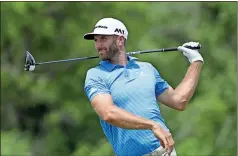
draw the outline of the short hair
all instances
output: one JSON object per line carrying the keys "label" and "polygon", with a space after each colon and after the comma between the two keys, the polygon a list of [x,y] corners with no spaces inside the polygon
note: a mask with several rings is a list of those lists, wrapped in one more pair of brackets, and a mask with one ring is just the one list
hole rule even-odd
{"label": "short hair", "polygon": [[126,41],[127,41],[124,37],[124,47],[126,47]]}

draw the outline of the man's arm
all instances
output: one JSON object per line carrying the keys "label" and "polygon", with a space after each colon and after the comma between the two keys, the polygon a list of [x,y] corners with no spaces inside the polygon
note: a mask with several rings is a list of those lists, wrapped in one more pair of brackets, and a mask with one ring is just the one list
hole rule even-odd
{"label": "man's arm", "polygon": [[103,120],[113,125],[121,128],[130,129],[151,129],[154,134],[160,141],[161,144],[167,151],[169,154],[173,150],[174,142],[173,138],[171,133],[165,130],[162,126],[155,122],[154,121],[143,118],[128,112],[120,108],[113,104],[113,102],[112,98],[110,94],[98,94],[92,99],[91,103],[95,111],[101,118]]}
{"label": "man's arm", "polygon": [[199,77],[204,60],[198,51],[199,50],[193,50],[186,47],[196,47],[200,46],[199,43],[195,42],[189,42],[184,44],[182,45],[184,46],[180,46],[179,45],[178,50],[183,52],[183,55],[188,58],[188,59],[191,64],[187,71],[186,75],[182,81],[175,90],[170,86],[164,91],[161,95],[157,96],[158,101],[170,107],[180,111],[185,110],[187,104],[190,100],[193,95],[198,82]]}
{"label": "man's arm", "polygon": [[185,110],[187,103],[189,102],[193,95],[195,91],[199,78],[200,73],[202,68],[203,63],[201,61],[198,61],[191,63],[190,67],[189,67],[185,76],[181,83],[174,89],[170,86],[169,87],[169,88],[164,91],[161,95],[157,97],[158,101],[174,109],[182,111]]}
{"label": "man's arm", "polygon": [[99,94],[93,98],[91,102],[92,105],[97,114],[101,117],[101,119],[115,126],[128,129],[152,129],[155,124],[155,122],[141,117],[137,116],[126,111],[120,108],[113,104],[112,98],[110,94]]}

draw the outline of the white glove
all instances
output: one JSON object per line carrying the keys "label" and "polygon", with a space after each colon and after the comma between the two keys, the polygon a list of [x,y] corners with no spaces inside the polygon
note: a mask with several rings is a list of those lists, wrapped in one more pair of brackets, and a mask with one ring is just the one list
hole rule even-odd
{"label": "white glove", "polygon": [[200,61],[204,63],[203,57],[202,57],[197,49],[190,49],[185,47],[185,46],[194,47],[198,47],[199,45],[199,43],[197,42],[190,42],[183,44],[184,45],[178,47],[178,50],[183,52],[183,55],[188,58],[189,62],[191,63],[196,61]]}

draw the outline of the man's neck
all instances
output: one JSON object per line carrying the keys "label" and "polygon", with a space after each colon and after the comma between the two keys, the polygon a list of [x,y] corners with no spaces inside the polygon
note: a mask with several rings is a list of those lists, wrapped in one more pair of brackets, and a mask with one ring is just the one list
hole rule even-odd
{"label": "man's neck", "polygon": [[110,61],[112,64],[118,64],[124,66],[126,66],[128,61],[127,59],[127,55],[126,55],[125,51],[120,51],[118,54],[113,57]]}

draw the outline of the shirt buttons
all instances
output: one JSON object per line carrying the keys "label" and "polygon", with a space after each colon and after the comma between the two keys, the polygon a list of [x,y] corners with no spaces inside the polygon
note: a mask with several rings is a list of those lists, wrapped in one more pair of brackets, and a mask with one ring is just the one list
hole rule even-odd
{"label": "shirt buttons", "polygon": [[128,70],[127,72],[125,69],[125,77],[128,78],[129,76]]}

